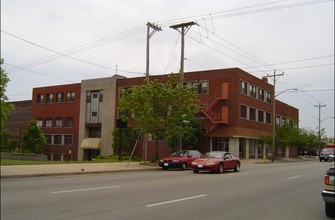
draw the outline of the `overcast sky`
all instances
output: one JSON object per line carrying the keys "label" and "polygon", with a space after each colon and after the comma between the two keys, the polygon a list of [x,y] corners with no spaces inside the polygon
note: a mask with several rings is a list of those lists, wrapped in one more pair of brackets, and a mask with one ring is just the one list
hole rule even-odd
{"label": "overcast sky", "polygon": [[[28,0],[1,0],[1,56],[5,61],[4,68],[10,79],[6,93],[10,101],[32,100],[32,88],[81,82],[81,80],[112,76],[116,73],[128,77],[137,77],[144,76],[146,59],[146,23],[150,22],[160,26],[162,30],[154,33],[150,39],[150,75],[178,72],[180,65],[180,34],[168,26],[186,22],[195,22],[199,25],[192,26],[185,37],[185,72],[201,70],[220,69],[238,67],[257,77],[285,73],[276,80],[277,99],[299,109],[300,119],[300,127],[317,131],[319,126],[319,108],[314,106],[321,104],[321,128],[325,128],[328,137],[334,137],[334,95],[334,0],[177,0]],[[273,78],[269,78],[269,83],[273,84]],[[293,87],[299,90],[292,91]]]}

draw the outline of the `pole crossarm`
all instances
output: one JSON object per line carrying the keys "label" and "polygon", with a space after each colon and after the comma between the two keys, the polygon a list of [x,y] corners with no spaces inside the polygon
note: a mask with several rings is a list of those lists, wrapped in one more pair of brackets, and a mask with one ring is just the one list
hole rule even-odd
{"label": "pole crossarm", "polygon": [[193,26],[193,25],[197,25],[197,23],[195,22],[186,22],[188,23],[183,23],[170,26],[170,28],[172,28],[179,31],[179,30],[177,29],[182,28],[188,27],[186,28]]}
{"label": "pole crossarm", "polygon": [[[147,23],[147,40],[146,38],[147,43],[146,50],[146,74],[145,72],[146,77],[146,81],[149,82],[149,52],[150,54],[149,46],[150,48],[149,44],[150,44],[149,40],[153,35],[156,31],[160,31],[162,30],[161,27],[158,26],[152,23],[148,22]],[[150,28],[153,29],[150,33]]]}
{"label": "pole crossarm", "polygon": [[161,31],[162,30],[160,26],[159,28],[159,26],[154,24],[154,23],[147,22],[147,24],[145,24],[149,27],[147,28],[151,28],[154,29],[150,32],[152,33],[149,33],[148,38],[151,38],[156,31]]}

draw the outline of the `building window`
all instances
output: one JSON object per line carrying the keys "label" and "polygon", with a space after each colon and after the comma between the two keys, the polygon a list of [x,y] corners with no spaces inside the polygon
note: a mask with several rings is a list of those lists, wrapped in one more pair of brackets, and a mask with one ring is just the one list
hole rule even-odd
{"label": "building window", "polygon": [[45,127],[52,127],[52,119],[51,118],[47,118],[45,121]]}
{"label": "building window", "polygon": [[37,95],[37,103],[44,103],[44,95]]}
{"label": "building window", "polygon": [[258,122],[264,122],[264,112],[260,110],[258,110]]}
{"label": "building window", "polygon": [[43,125],[43,120],[41,119],[36,119],[36,124],[38,127],[42,127]]}
{"label": "building window", "polygon": [[69,117],[65,118],[65,127],[73,127],[73,118],[72,117]]}
{"label": "building window", "polygon": [[201,83],[200,86],[201,87],[200,90],[200,94],[208,94],[208,81],[205,81]]}
{"label": "building window", "polygon": [[92,127],[91,129],[90,127],[88,133],[89,131],[89,137],[95,137],[100,138],[101,136],[101,127],[97,127],[97,128]]}
{"label": "building window", "polygon": [[97,116],[97,112],[92,112],[92,117],[96,117]]}
{"label": "building window", "polygon": [[266,122],[267,124],[271,124],[271,113],[268,113],[267,111],[266,116]]}
{"label": "building window", "polygon": [[199,94],[208,94],[208,83],[207,81],[201,82],[191,81],[193,82],[186,82],[183,84],[184,86],[193,87],[193,89],[194,93]]}
{"label": "building window", "polygon": [[72,135],[64,135],[64,145],[72,145]]}
{"label": "building window", "polygon": [[91,91],[87,91],[86,96],[86,103],[91,103]]}
{"label": "building window", "polygon": [[271,93],[270,92],[266,92],[266,102],[268,103],[272,103]]}
{"label": "building window", "polygon": [[249,119],[252,120],[256,120],[256,109],[254,108],[250,108],[249,111]]}
{"label": "building window", "polygon": [[252,85],[250,85],[249,89],[250,87],[250,95],[251,97],[256,98],[256,87]]}
{"label": "building window", "polygon": [[53,144],[52,143],[52,135],[45,135],[46,144],[49,145]]}
{"label": "building window", "polygon": [[282,126],[285,126],[286,122],[286,118],[282,118],[281,121]]}
{"label": "building window", "polygon": [[245,118],[246,120],[247,116],[247,106],[241,105],[240,108],[240,116],[241,118]]}
{"label": "building window", "polygon": [[57,145],[61,145],[62,143],[62,135],[54,135],[54,144]]}
{"label": "building window", "polygon": [[47,94],[46,99],[47,104],[48,103],[52,103],[54,98],[54,95],[52,94]]}
{"label": "building window", "polygon": [[280,126],[281,126],[281,121],[280,116],[276,116],[276,124]]}
{"label": "building window", "polygon": [[56,102],[63,102],[63,93],[57,93],[56,96]]}
{"label": "building window", "polygon": [[247,82],[243,81],[241,81],[241,93],[247,95],[248,91],[247,90],[248,85]]}
{"label": "building window", "polygon": [[258,89],[258,99],[262,101],[264,101],[264,90],[260,89]]}
{"label": "building window", "polygon": [[213,150],[216,151],[229,151],[229,138],[220,137],[218,138],[213,138]]}
{"label": "building window", "polygon": [[103,95],[104,94],[100,93],[99,98],[99,102],[103,102]]}
{"label": "building window", "polygon": [[56,118],[55,121],[55,127],[62,127],[62,118]]}
{"label": "building window", "polygon": [[66,101],[69,102],[74,101],[75,96],[75,92],[67,92],[66,95]]}

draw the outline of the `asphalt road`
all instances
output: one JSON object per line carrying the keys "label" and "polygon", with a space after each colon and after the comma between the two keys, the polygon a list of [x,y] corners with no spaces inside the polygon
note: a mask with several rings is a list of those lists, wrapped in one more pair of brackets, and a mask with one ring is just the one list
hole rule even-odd
{"label": "asphalt road", "polygon": [[185,171],[174,170],[164,171],[143,171],[127,173],[100,174],[14,179],[1,179],[1,219],[23,219],[27,220],[34,219],[116,219],[144,219],[148,220],[155,219],[246,219],[269,220],[286,219],[302,220],[328,219],[324,212],[324,205],[321,195],[324,173],[330,163],[321,163],[314,161],[305,162],[264,164],[242,164],[241,171],[237,173],[228,170],[222,174],[204,173],[194,174],[191,170]]}

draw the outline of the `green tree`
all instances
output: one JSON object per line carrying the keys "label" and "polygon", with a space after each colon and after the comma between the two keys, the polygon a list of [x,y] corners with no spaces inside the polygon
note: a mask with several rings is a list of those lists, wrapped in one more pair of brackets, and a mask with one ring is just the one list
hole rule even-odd
{"label": "green tree", "polygon": [[[189,121],[188,119],[184,121],[183,126],[184,130],[184,134],[182,137],[182,149],[189,149],[187,150],[195,149],[199,149],[199,147],[203,145],[204,141],[205,133],[198,121],[194,120]],[[170,136],[166,138],[166,143],[170,146],[172,147],[173,151],[177,150],[178,142],[178,141],[180,137],[179,135],[177,136]]]}
{"label": "green tree", "polygon": [[7,131],[9,130],[3,129],[0,134],[1,134],[0,140],[1,140],[0,146],[1,148],[1,152],[10,152],[12,151],[13,141],[11,139],[10,133]]}
{"label": "green tree", "polygon": [[44,145],[46,144],[46,141],[44,135],[42,131],[37,125],[35,120],[32,120],[25,130],[23,131],[21,139],[21,151],[25,152],[26,153],[42,153]]}
{"label": "green tree", "polygon": [[0,125],[2,130],[3,128],[7,119],[8,115],[10,112],[14,107],[12,104],[9,104],[5,101],[8,101],[8,97],[5,95],[6,91],[7,84],[9,81],[9,79],[6,74],[2,67],[3,61],[3,60],[1,57],[0,64],[1,64],[0,71],[0,106],[1,112]]}
{"label": "green tree", "polygon": [[181,76],[181,74],[170,74],[168,77],[168,81],[164,84],[156,80],[148,82],[146,80],[143,85],[133,87],[123,91],[121,94],[119,109],[122,114],[121,118],[126,121],[132,117],[136,120],[137,127],[141,129],[143,134],[151,134],[156,141],[156,159],[157,161],[158,149],[158,142],[159,138],[169,138],[184,134],[185,130],[182,123],[183,115],[188,115],[190,119],[194,118],[194,114],[200,111],[200,104],[195,93],[193,91],[194,87],[183,86],[184,79]]}
{"label": "green tree", "polygon": [[[128,156],[131,154],[133,147],[134,144],[139,134],[139,133],[138,129],[136,129],[130,126],[126,127],[128,128],[122,128],[122,146],[121,153],[123,153]],[[120,128],[116,128],[112,133],[113,137],[113,142],[112,146],[114,150],[114,154],[119,154],[119,148]]]}

